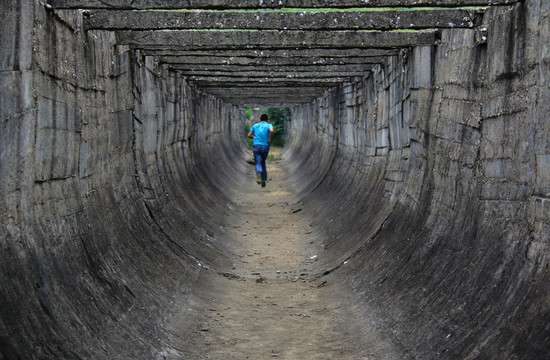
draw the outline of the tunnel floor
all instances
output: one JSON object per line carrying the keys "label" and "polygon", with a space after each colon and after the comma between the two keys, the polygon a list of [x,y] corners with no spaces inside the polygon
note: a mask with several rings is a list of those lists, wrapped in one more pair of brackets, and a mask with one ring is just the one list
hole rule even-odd
{"label": "tunnel floor", "polygon": [[[174,318],[171,332],[183,334],[177,337],[188,339],[199,357],[206,359],[261,359],[274,358],[297,359],[403,359],[407,357],[391,337],[383,333],[374,315],[371,319],[364,319],[370,314],[360,314],[354,311],[354,294],[336,275],[322,276],[323,236],[305,218],[300,204],[293,201],[286,174],[280,164],[280,150],[271,151],[275,159],[267,163],[269,180],[265,189],[255,184],[252,165],[249,170],[249,182],[245,184],[236,201],[238,205],[227,213],[221,224],[233,242],[231,268],[222,270],[209,278],[206,290],[202,295],[203,302],[197,305],[194,325],[190,327],[188,322]],[[358,327],[354,321],[359,315],[363,324],[370,323],[372,327]]]}

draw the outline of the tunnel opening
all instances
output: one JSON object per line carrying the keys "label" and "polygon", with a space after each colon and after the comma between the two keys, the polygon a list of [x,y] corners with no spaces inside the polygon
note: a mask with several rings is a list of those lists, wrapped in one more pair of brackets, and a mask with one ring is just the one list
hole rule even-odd
{"label": "tunnel opening", "polygon": [[[292,192],[290,207],[323,235],[323,253],[311,263],[311,277],[335,296],[350,292],[341,305],[352,309],[359,355],[369,354],[363,343],[370,327],[381,328],[405,358],[545,358],[549,351],[549,246],[548,99],[548,7],[539,0],[463,0],[458,8],[452,0],[411,2],[397,0],[371,1],[378,11],[366,11],[363,1],[346,0],[338,3],[308,0],[219,2],[207,1],[188,2],[61,0],[24,2],[9,0],[0,5],[7,21],[2,24],[0,169],[2,232],[2,304],[0,354],[5,358],[201,358],[204,347],[191,336],[198,322],[218,277],[240,279],[232,270],[233,240],[224,226],[226,217],[237,212],[243,184],[251,180],[243,131],[246,107],[291,108],[291,119],[281,160]],[[191,333],[174,333],[170,324],[176,320],[188,325]]]}

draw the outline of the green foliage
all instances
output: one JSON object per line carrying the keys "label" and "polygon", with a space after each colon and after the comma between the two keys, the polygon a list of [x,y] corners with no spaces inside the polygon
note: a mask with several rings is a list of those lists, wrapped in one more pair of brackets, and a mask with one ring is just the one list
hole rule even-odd
{"label": "green foliage", "polygon": [[[289,108],[261,108],[260,113],[264,113],[268,115],[269,119],[269,122],[273,124],[274,131],[274,135],[272,141],[272,146],[281,147],[285,145],[285,124],[290,121],[291,112]],[[252,113],[252,108],[245,108],[245,116],[249,121]],[[250,130],[251,125],[248,120],[245,124],[245,137]],[[249,147],[252,147],[252,140],[248,139]]]}
{"label": "green foliage", "polygon": [[[246,121],[245,123],[244,134],[248,144],[249,149],[252,148],[252,139],[248,138],[247,136],[250,131],[251,125],[249,121]],[[250,111],[247,116],[247,119],[250,119],[250,115],[251,111]],[[251,108],[247,108],[246,110],[250,109]]]}
{"label": "green foliage", "polygon": [[262,108],[260,112],[268,114],[269,120],[273,125],[274,129],[274,136],[272,140],[272,146],[277,146],[281,147],[285,145],[285,124],[290,121],[291,112],[289,108]]}

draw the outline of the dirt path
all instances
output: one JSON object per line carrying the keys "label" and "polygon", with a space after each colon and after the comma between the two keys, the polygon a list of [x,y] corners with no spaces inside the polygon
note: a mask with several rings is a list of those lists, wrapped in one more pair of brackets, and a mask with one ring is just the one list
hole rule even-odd
{"label": "dirt path", "polygon": [[249,182],[243,185],[243,193],[235,201],[238,205],[219,222],[227,236],[232,239],[230,249],[232,265],[225,269],[212,269],[203,273],[203,286],[195,289],[196,296],[190,304],[187,299],[181,305],[174,299],[174,311],[166,320],[168,330],[166,344],[172,344],[163,352],[162,359],[224,360],[235,359],[251,359],[258,360],[274,358],[292,360],[336,359],[341,360],[390,360],[415,358],[404,350],[386,323],[383,315],[372,309],[351,290],[349,281],[343,281],[336,271],[327,276],[317,276],[322,271],[323,257],[329,255],[323,247],[326,235],[308,223],[300,205],[294,205],[284,173],[279,164],[280,150],[272,150],[275,159],[267,163],[269,180],[265,188],[256,185],[253,166],[249,167]]}
{"label": "dirt path", "polygon": [[239,199],[243,212],[237,211],[226,220],[226,230],[236,241],[232,269],[228,270],[215,293],[222,296],[212,298],[206,320],[200,330],[207,352],[206,359],[266,359],[271,358],[294,359],[351,359],[354,350],[346,334],[335,328],[331,307],[322,298],[323,280],[312,280],[311,267],[320,248],[320,244],[316,243],[314,231],[300,216],[298,209],[292,209],[286,180],[277,159],[281,152],[272,150],[275,160],[268,163],[269,180],[266,188],[262,188],[254,183],[251,166],[249,192]]}

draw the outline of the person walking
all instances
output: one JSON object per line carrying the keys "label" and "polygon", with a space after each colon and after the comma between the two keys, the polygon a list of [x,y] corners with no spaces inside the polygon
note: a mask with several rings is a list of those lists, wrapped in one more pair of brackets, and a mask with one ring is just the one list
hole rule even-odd
{"label": "person walking", "polygon": [[266,186],[267,176],[267,171],[265,162],[268,155],[274,131],[273,126],[269,121],[268,114],[262,114],[260,117],[260,122],[253,125],[247,137],[253,139],[253,150],[255,162],[256,178],[257,184],[261,184],[262,188]]}

